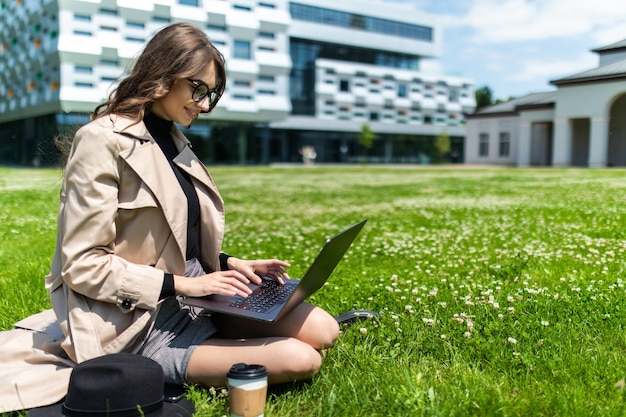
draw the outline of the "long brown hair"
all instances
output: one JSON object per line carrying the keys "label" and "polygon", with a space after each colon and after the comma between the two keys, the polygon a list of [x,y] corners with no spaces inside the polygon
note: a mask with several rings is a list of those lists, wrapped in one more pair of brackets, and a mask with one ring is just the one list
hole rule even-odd
{"label": "long brown hair", "polygon": [[139,122],[143,118],[145,111],[154,101],[167,95],[176,80],[189,77],[199,72],[212,62],[215,66],[217,81],[216,87],[219,97],[223,94],[226,84],[224,57],[209,40],[204,32],[191,24],[183,23],[175,23],[162,29],[153,36],[137,59],[129,75],[121,81],[109,96],[107,101],[97,106],[90,118],[94,119],[112,113],[119,114],[132,118]]}

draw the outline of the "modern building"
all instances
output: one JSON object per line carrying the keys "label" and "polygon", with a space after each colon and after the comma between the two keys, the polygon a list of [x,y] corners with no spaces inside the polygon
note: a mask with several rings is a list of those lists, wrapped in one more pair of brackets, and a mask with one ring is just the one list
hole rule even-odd
{"label": "modern building", "polygon": [[[352,162],[364,157],[379,162],[424,162],[435,156],[434,139],[441,135],[449,136],[454,154],[462,156],[466,114],[475,109],[473,82],[465,78],[420,72],[421,60],[436,59],[443,48],[438,20],[409,6],[375,0],[152,0],[13,0],[0,2],[0,162],[27,164],[52,163],[56,157],[52,139],[59,132],[69,132],[88,121],[88,113],[104,100],[152,34],[169,23],[184,21],[201,26],[227,59],[227,90],[212,114],[200,117],[187,132],[197,153],[208,163],[261,163],[302,161],[302,147],[314,147],[318,162]],[[374,134],[373,146],[368,150],[359,139],[366,124]]]}
{"label": "modern building", "polygon": [[530,94],[526,96],[483,108],[468,117],[467,128],[465,162],[510,165],[523,167],[530,166],[553,166],[557,167],[578,166],[597,168],[616,166],[626,166],[626,39],[619,42],[592,50],[599,55],[599,63],[596,68],[552,81],[557,91]]}

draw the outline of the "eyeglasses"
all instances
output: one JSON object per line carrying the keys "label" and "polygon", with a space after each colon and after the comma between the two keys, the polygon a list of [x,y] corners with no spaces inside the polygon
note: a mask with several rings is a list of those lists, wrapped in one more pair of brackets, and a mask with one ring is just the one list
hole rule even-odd
{"label": "eyeglasses", "polygon": [[220,97],[220,94],[218,90],[219,85],[214,89],[210,89],[207,84],[201,81],[192,79],[187,79],[194,87],[192,94],[192,100],[197,103],[201,103],[204,99],[208,97],[209,105],[209,111],[213,109],[217,103]]}

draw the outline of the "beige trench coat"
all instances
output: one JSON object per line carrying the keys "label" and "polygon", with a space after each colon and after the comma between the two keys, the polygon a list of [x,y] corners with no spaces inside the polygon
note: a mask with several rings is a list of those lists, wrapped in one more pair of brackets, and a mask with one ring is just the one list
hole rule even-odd
{"label": "beige trench coat", "polygon": [[[183,275],[185,268],[187,208],[185,196],[167,160],[143,123],[135,124],[125,117],[101,117],[82,127],[75,136],[65,173],[58,216],[57,243],[50,274],[45,278],[55,316],[48,311],[17,324],[18,329],[0,333],[0,385],[0,411],[16,410],[53,403],[65,396],[72,364],[110,353],[139,351],[151,329],[159,309],[159,297],[165,272]],[[209,173],[190,148],[189,142],[177,128],[173,126],[172,135],[180,152],[174,162],[190,175],[199,198],[201,211],[200,259],[206,271],[219,270],[218,258],[224,232],[223,202]]]}

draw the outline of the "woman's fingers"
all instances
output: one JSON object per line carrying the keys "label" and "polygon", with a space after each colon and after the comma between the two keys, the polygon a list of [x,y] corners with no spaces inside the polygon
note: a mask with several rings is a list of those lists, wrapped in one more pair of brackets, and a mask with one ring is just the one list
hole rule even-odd
{"label": "woman's fingers", "polygon": [[238,295],[246,298],[252,291],[248,286],[250,280],[242,274],[235,271],[225,271],[220,273],[218,278],[216,280],[223,295]]}

